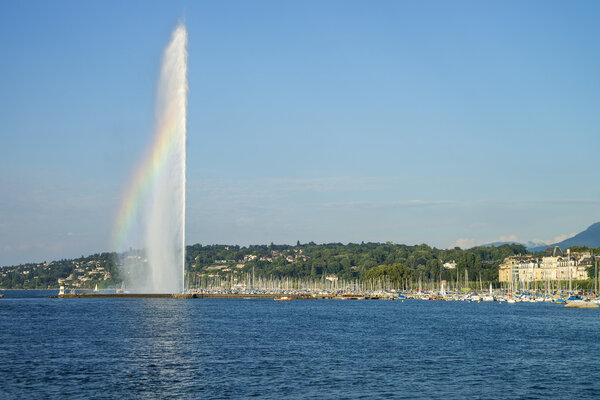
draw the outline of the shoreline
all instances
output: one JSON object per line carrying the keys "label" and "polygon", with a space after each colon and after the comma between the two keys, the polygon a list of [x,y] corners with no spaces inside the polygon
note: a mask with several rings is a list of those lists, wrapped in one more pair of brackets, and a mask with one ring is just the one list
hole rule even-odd
{"label": "shoreline", "polygon": [[351,300],[392,300],[392,297],[374,296],[340,295],[334,296],[324,295],[290,294],[220,294],[198,293],[167,294],[155,293],[144,294],[142,293],[122,293],[118,294],[114,293],[110,294],[104,293],[67,293],[48,297],[50,298],[71,299],[80,298],[86,298],[109,299],[107,298],[122,299],[131,298],[135,299],[146,298],[175,299],[277,299],[286,298],[292,300],[317,300],[328,299]]}

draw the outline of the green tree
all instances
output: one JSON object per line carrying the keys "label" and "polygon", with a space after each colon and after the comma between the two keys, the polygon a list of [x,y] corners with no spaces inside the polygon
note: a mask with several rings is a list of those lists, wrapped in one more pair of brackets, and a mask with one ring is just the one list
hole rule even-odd
{"label": "green tree", "polygon": [[410,279],[411,273],[411,269],[404,265],[396,263],[391,265],[380,265],[376,267],[370,269],[366,271],[365,276],[365,280],[375,280],[379,278],[386,277],[390,281],[398,286],[402,284],[406,279]]}

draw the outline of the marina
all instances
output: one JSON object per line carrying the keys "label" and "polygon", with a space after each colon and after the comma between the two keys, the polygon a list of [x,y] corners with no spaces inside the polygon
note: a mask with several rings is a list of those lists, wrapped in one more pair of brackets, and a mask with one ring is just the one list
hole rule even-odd
{"label": "marina", "polygon": [[493,302],[510,304],[523,303],[551,303],[563,305],[567,308],[600,308],[600,298],[592,293],[578,294],[567,292],[541,293],[519,292],[513,294],[502,291],[490,291],[486,293],[468,292],[426,291],[378,291],[356,292],[339,290],[334,292],[326,291],[294,290],[207,290],[205,291],[189,291],[177,294],[153,293],[146,294],[140,293],[128,293],[88,291],[73,291],[69,293],[61,293],[51,298],[70,299],[81,298],[94,299],[137,299],[146,298],[169,299],[272,299],[280,301],[301,300],[379,300],[396,301],[413,300],[466,302],[470,303]]}

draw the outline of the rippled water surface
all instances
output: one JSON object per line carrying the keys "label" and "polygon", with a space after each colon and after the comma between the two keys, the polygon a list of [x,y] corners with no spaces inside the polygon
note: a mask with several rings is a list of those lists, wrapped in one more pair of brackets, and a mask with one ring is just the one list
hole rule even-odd
{"label": "rippled water surface", "polygon": [[495,398],[562,398],[598,398],[600,394],[600,310],[567,309],[555,304],[462,303],[426,301],[345,301],[323,300],[276,302],[271,300],[71,299],[50,299],[45,297],[56,292],[8,292],[0,301],[0,399],[23,398],[303,398],[325,399],[352,398]]}

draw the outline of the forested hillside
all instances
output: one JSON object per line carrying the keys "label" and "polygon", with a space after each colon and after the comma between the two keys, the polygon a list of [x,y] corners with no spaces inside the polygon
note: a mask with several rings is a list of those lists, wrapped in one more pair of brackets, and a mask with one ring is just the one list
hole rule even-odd
{"label": "forested hillside", "polygon": [[[306,244],[286,245],[263,245],[243,247],[232,245],[187,245],[186,268],[188,279],[192,277],[251,273],[255,276],[289,277],[298,278],[335,275],[342,279],[372,279],[380,274],[401,273],[404,279],[434,281],[442,279],[453,280],[458,276],[463,277],[465,269],[472,280],[494,281],[498,279],[498,265],[507,256],[526,253],[524,246],[507,244],[496,247],[478,247],[467,250],[455,249],[437,249],[424,244],[412,246],[384,243],[343,244],[339,243],[317,244],[311,242]],[[119,264],[124,257],[135,257],[144,262],[144,251],[134,251],[124,254],[104,253],[73,259],[0,268],[0,288],[58,288],[59,281],[69,287],[80,288],[109,288],[120,287]],[[455,269],[444,268],[443,264],[455,261]]]}

